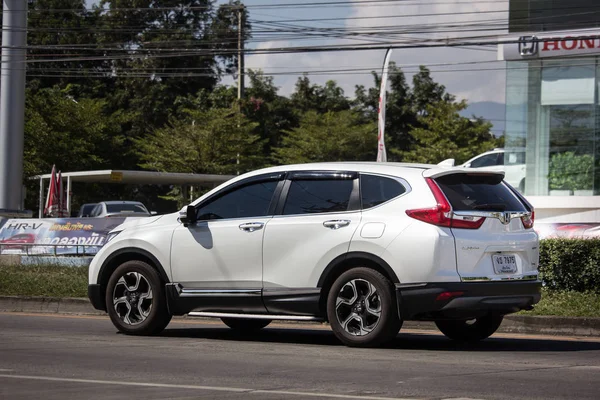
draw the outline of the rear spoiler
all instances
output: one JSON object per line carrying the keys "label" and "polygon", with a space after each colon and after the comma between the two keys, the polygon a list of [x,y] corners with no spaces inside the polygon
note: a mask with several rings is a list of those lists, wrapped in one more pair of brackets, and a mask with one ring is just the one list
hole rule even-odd
{"label": "rear spoiler", "polygon": [[459,167],[455,167],[451,168],[431,168],[423,171],[423,176],[426,178],[437,178],[443,176],[454,174],[479,175],[498,175],[504,177],[506,172],[502,171],[487,170],[484,168],[480,168],[474,169]]}

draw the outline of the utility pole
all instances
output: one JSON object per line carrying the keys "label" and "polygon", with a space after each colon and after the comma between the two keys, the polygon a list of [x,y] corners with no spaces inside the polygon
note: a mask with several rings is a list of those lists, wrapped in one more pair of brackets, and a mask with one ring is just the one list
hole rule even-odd
{"label": "utility pole", "polygon": [[11,216],[22,216],[28,214],[22,211],[23,192],[22,186],[23,172],[24,122],[26,58],[27,28],[27,16],[28,2],[23,0],[3,0],[2,47],[0,105],[0,215]]}
{"label": "utility pole", "polygon": [[[243,27],[243,14],[244,8],[242,4],[238,8],[238,106],[240,114],[242,110],[242,100],[244,96],[244,55],[243,50],[244,50]],[[236,175],[239,175],[239,171],[240,157],[239,152],[236,157],[236,165],[237,163]],[[239,129],[239,122],[238,127]]]}
{"label": "utility pole", "polygon": [[238,9],[238,100],[242,101],[241,100],[244,96],[244,54],[243,23],[243,19],[244,9],[241,4]]}

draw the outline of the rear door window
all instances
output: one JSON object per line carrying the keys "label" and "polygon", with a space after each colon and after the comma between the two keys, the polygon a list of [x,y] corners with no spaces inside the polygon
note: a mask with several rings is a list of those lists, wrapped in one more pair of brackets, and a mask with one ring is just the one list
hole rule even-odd
{"label": "rear door window", "polygon": [[406,192],[406,188],[401,183],[394,179],[387,177],[365,174],[361,174],[360,179],[362,208],[365,209],[371,208],[388,201]]}
{"label": "rear door window", "polygon": [[347,211],[349,206],[350,198],[353,188],[353,180],[349,179],[293,179],[291,183],[283,211],[283,215],[311,214],[318,213],[326,213]]}
{"label": "rear door window", "polygon": [[436,181],[448,199],[454,211],[528,211],[525,207],[512,191],[504,184],[500,175],[482,174],[452,174],[436,178]]}

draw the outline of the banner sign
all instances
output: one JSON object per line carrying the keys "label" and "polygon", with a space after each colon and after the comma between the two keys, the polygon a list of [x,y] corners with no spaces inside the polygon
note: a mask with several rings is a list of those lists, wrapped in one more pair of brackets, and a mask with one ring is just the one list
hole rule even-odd
{"label": "banner sign", "polygon": [[32,255],[47,254],[73,255],[94,254],[105,244],[107,233],[124,222],[126,218],[61,218],[59,219],[10,219],[0,222],[0,254],[28,254]]}

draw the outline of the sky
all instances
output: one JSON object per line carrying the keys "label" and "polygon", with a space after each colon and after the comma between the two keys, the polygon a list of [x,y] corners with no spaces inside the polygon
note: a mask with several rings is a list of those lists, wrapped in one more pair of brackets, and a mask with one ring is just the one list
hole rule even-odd
{"label": "sky", "polygon": [[[508,2],[503,0],[495,1],[467,0],[405,0],[371,4],[357,3],[351,7],[327,6],[298,9],[269,10],[253,9],[254,5],[270,3],[265,0],[245,0],[252,19],[270,20],[324,18],[387,17],[381,18],[312,22],[298,22],[297,24],[319,27],[375,28],[379,26],[418,27],[425,25],[446,23],[460,25],[487,20],[497,20],[505,28],[508,20]],[[394,49],[391,58],[398,65],[425,65],[430,67],[435,80],[445,85],[448,91],[469,102],[491,101],[504,103],[505,93],[505,63],[497,60],[497,50],[495,46],[474,49],[450,48],[420,49]],[[291,69],[295,71],[310,70],[315,68],[331,70],[358,67],[381,71],[386,50],[364,51],[273,55],[249,55],[246,60],[246,67],[268,71]],[[346,95],[353,96],[355,85],[373,86],[373,78],[367,71],[360,74],[346,75],[335,74],[320,76],[311,76],[311,82],[321,83],[333,78],[345,91]],[[479,35],[483,32],[458,33],[454,31],[427,36],[415,33],[402,36],[406,39],[439,38],[453,38],[469,35]],[[277,76],[274,81],[281,89],[282,94],[290,93],[299,75],[293,76]],[[257,45],[261,48],[293,46],[299,44],[295,42],[265,42]],[[486,62],[481,64],[450,66],[437,66],[434,64],[475,62]],[[277,0],[277,3],[299,3],[313,0]],[[495,31],[487,31],[483,34],[506,34],[506,28]],[[353,43],[345,39],[328,43]],[[450,69],[469,69],[469,71],[447,71]],[[452,15],[423,16],[423,14],[446,14]],[[484,67],[489,71],[471,71]]]}
{"label": "sky", "polygon": [[[300,3],[331,3],[331,0],[244,0],[253,21],[285,21],[298,25],[321,28],[344,27],[354,29],[394,26],[401,28],[421,28],[425,25],[438,24],[450,24],[461,26],[493,20],[501,29],[492,31],[459,33],[452,27],[449,32],[430,34],[414,33],[401,36],[402,40],[433,38],[440,39],[463,37],[469,35],[501,35],[507,32],[508,0],[402,0],[366,3],[359,0],[354,4],[314,5],[303,7],[266,8],[265,5]],[[473,48],[395,49],[390,59],[400,66],[426,65],[432,70],[433,79],[446,86],[447,91],[471,103],[486,101],[505,103],[505,63],[497,60],[497,50],[495,46]],[[280,89],[279,94],[288,95],[294,90],[294,85],[301,73],[313,70],[339,70],[351,68],[365,68],[369,70],[381,71],[385,50],[368,51],[249,55],[245,59],[247,69],[262,70],[267,74],[275,72],[287,72],[292,74],[275,75],[275,83]],[[311,82],[321,84],[334,79],[344,90],[347,96],[353,97],[355,85],[374,86],[373,79],[368,71],[352,74],[339,74],[309,75]],[[261,41],[249,45],[255,48],[267,48],[305,45],[365,43],[365,36],[355,40],[341,39],[301,41]],[[305,19],[333,18],[333,21],[292,21],[299,19]],[[226,77],[222,83],[233,84],[233,77]],[[439,66],[453,63],[475,63],[465,65]],[[95,0],[88,0],[88,5],[93,4]],[[409,80],[412,74],[406,73]]]}

